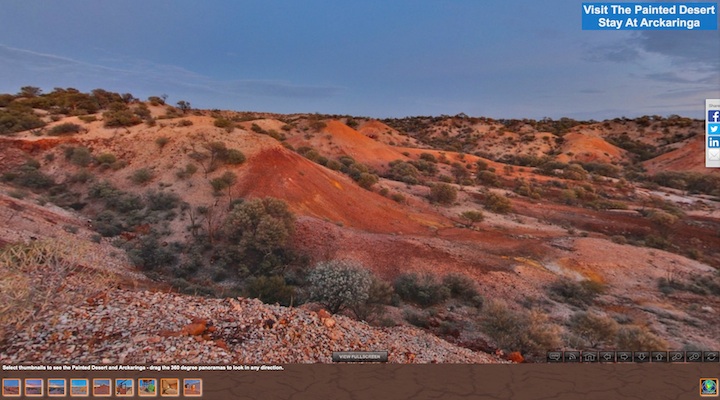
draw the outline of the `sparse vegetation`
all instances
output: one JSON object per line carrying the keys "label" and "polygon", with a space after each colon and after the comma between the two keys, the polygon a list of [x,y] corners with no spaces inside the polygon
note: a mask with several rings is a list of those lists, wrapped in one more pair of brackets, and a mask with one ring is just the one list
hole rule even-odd
{"label": "sparse vegetation", "polygon": [[351,308],[360,304],[366,303],[370,296],[370,291],[372,284],[372,277],[369,271],[359,263],[348,260],[334,260],[318,263],[309,273],[307,279],[309,286],[309,299],[320,303],[330,312],[334,314],[346,308]]}
{"label": "sparse vegetation", "polygon": [[439,183],[431,186],[429,198],[431,202],[447,205],[451,204],[455,202],[457,198],[457,189],[451,185],[446,183]]}

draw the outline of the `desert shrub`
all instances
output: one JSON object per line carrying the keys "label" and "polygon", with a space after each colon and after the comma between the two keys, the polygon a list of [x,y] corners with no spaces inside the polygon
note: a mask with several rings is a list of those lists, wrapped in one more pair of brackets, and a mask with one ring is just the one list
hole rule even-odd
{"label": "desert shrub", "polygon": [[602,284],[589,280],[577,282],[566,279],[561,279],[551,284],[548,288],[549,296],[554,300],[567,303],[579,307],[585,307],[593,303],[597,296],[603,293],[605,289]]}
{"label": "desert shrub", "polygon": [[385,281],[371,275],[371,283],[368,294],[367,300],[362,302],[354,302],[349,305],[350,310],[354,313],[357,319],[366,321],[372,318],[379,318],[384,312],[384,306],[391,304],[394,292],[392,285]]}
{"label": "desert shrub", "polygon": [[282,276],[275,275],[273,276],[267,276],[253,277],[249,278],[245,289],[249,297],[257,298],[265,303],[271,304],[278,303],[284,306],[292,305],[295,294],[295,290],[293,286],[288,285]]}
{"label": "desert shrub", "polygon": [[46,125],[46,123],[36,115],[31,107],[20,105],[15,105],[18,103],[14,102],[8,105],[5,109],[0,109],[0,135],[4,135],[27,130],[40,128]]}
{"label": "desert shrub", "polygon": [[457,199],[457,190],[452,185],[444,183],[439,183],[431,186],[429,197],[430,201],[446,205],[451,204]]}
{"label": "desert shrub", "polygon": [[404,204],[406,201],[405,196],[400,193],[394,193],[390,195],[390,199],[398,203]]}
{"label": "desert shrub", "polygon": [[368,190],[372,188],[372,186],[378,182],[378,176],[374,174],[366,173],[362,173],[357,181],[357,182],[360,186]]}
{"label": "desert shrub", "polygon": [[563,171],[563,177],[567,179],[579,181],[586,180],[588,176],[587,170],[586,172],[580,164],[573,163],[565,167]]}
{"label": "desert shrub", "polygon": [[36,163],[29,162],[10,172],[7,172],[2,175],[2,180],[6,182],[10,182],[16,185],[32,189],[48,189],[55,185],[55,181],[51,176],[47,175],[40,171]]}
{"label": "desert shrub", "polygon": [[84,147],[70,147],[66,149],[65,155],[67,159],[72,163],[78,166],[85,167],[89,165],[93,160],[92,154],[88,148]]}
{"label": "desert shrub", "polygon": [[165,136],[161,136],[156,139],[155,142],[160,148],[164,148],[164,146],[168,144],[170,140],[169,138]]}
{"label": "desert shrub", "polygon": [[105,237],[113,237],[118,235],[125,230],[125,226],[119,216],[111,210],[104,210],[95,217],[93,221],[93,229],[101,235]]}
{"label": "desert shrub", "polygon": [[235,126],[234,122],[230,120],[220,117],[219,117],[214,120],[214,126],[224,129],[228,132],[232,132],[234,130]]}
{"label": "desert shrub", "polygon": [[433,154],[427,153],[421,153],[419,157],[420,159],[421,160],[422,160],[433,163],[437,163],[437,159],[436,158]]}
{"label": "desert shrub", "polygon": [[307,276],[309,299],[323,305],[330,313],[335,313],[359,303],[365,303],[369,298],[369,294],[372,283],[371,273],[358,262],[347,260],[334,260],[318,263]]}
{"label": "desert shrub", "polygon": [[403,182],[409,184],[413,185],[419,183],[419,177],[420,173],[416,167],[410,163],[399,160],[396,160],[389,163],[390,169],[388,172],[387,177],[390,179]]}
{"label": "desert shrub", "polygon": [[95,178],[93,174],[87,170],[85,169],[81,169],[81,170],[74,174],[69,177],[68,180],[69,183],[81,183],[83,184],[91,181]]}
{"label": "desert shrub", "polygon": [[183,119],[177,122],[177,126],[181,127],[185,127],[192,126],[193,124],[193,122],[189,120],[185,119]]}
{"label": "desert shrub", "polygon": [[284,247],[289,239],[294,229],[295,218],[284,201],[269,197],[260,199],[251,199],[235,206],[229,214],[225,223],[225,231],[229,239],[236,243],[243,250],[257,251],[264,254],[269,254]]}
{"label": "desert shrub", "polygon": [[476,223],[484,221],[484,216],[482,211],[476,210],[470,210],[461,213],[460,216],[462,218],[466,221],[466,225],[470,227]]}
{"label": "desert shrub", "polygon": [[581,311],[576,313],[570,318],[569,325],[570,330],[588,343],[590,347],[594,348],[600,345],[608,344],[609,345],[615,342],[619,327],[616,321],[609,317],[591,312]]}
{"label": "desert shrub", "polygon": [[239,150],[235,149],[228,149],[224,155],[223,160],[228,164],[234,165],[238,165],[244,163],[246,159],[245,155]]}
{"label": "desert shrub", "polygon": [[433,323],[431,322],[432,318],[431,315],[426,311],[416,311],[407,309],[403,311],[403,318],[409,323],[414,326],[424,329],[429,329]]}
{"label": "desert shrub", "polygon": [[487,170],[489,165],[488,164],[486,161],[482,160],[477,160],[475,164],[476,164],[477,171],[482,171]]}
{"label": "desert shrub", "polygon": [[73,123],[64,123],[55,126],[51,128],[48,132],[49,135],[58,136],[62,135],[66,135],[78,133],[82,130],[81,126]]}
{"label": "desert shrub", "polygon": [[651,332],[647,327],[632,325],[630,326],[624,326],[619,329],[617,333],[617,348],[621,348],[630,351],[666,351],[668,348],[668,344],[661,338]]}
{"label": "desert shrub", "polygon": [[150,169],[146,168],[141,168],[134,171],[129,177],[132,182],[139,185],[145,184],[149,182],[153,179],[153,173]]}
{"label": "desert shrub", "polygon": [[230,188],[234,185],[237,180],[237,175],[230,171],[225,171],[223,175],[217,178],[211,179],[210,183],[214,190],[217,194],[223,190]]}
{"label": "desert shrub", "polygon": [[462,184],[470,178],[470,172],[462,164],[458,162],[454,162],[451,166],[451,172],[457,184]]}
{"label": "desert shrub", "polygon": [[451,297],[471,303],[477,306],[481,306],[483,301],[477,289],[476,283],[471,279],[464,275],[452,273],[443,277],[442,283],[449,291]]}
{"label": "desert shrub", "polygon": [[110,153],[104,153],[97,156],[96,155],[95,161],[100,165],[105,165],[109,166],[115,163],[117,160],[116,156]]}
{"label": "desert shrub", "polygon": [[180,197],[176,193],[161,191],[149,190],[145,196],[146,204],[149,209],[155,211],[164,211],[171,210],[178,207],[181,201]]}
{"label": "desert shrub", "polygon": [[476,175],[476,178],[478,182],[484,185],[497,187],[501,186],[499,177],[495,173],[488,170],[479,170]]}
{"label": "desert shrub", "polygon": [[510,200],[506,197],[496,193],[490,192],[485,196],[484,201],[485,208],[493,212],[502,214],[510,212],[512,210],[512,206]]}
{"label": "desert shrub", "polygon": [[656,224],[664,227],[668,227],[674,224],[678,221],[678,217],[664,211],[659,210],[655,210],[649,213],[648,217],[652,222]]}
{"label": "desert shrub", "polygon": [[445,301],[450,295],[450,289],[439,282],[431,275],[428,274],[420,276],[414,273],[407,273],[399,276],[394,283],[394,290],[403,300],[412,302],[424,307],[431,306]]}
{"label": "desert shrub", "polygon": [[104,127],[129,127],[142,123],[142,118],[134,113],[125,103],[120,102],[116,102],[109,105],[110,110],[103,113]]}
{"label": "desert shrub", "polygon": [[481,327],[482,331],[486,334],[502,349],[508,351],[518,351],[525,355],[534,355],[545,354],[548,350],[557,348],[561,346],[559,327],[548,322],[547,317],[538,312],[531,312],[515,311],[509,308],[505,303],[494,300],[484,306]]}
{"label": "desert shrub", "polygon": [[161,245],[157,234],[152,234],[146,235],[129,245],[128,254],[131,261],[139,268],[146,271],[154,270],[162,267],[169,266],[177,262],[177,258],[174,246],[165,246]]}
{"label": "desert shrub", "polygon": [[151,105],[156,106],[165,105],[165,101],[162,97],[156,96],[152,96],[148,97],[148,103],[149,101]]}

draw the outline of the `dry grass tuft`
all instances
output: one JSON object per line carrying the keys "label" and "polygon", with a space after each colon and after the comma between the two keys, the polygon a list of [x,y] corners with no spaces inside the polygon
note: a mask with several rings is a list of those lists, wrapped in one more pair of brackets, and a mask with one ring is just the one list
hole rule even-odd
{"label": "dry grass tuft", "polygon": [[15,330],[25,329],[32,332],[36,322],[40,321],[47,311],[57,309],[64,305],[76,303],[119,282],[119,278],[114,272],[89,268],[94,257],[92,246],[73,239],[63,238],[36,242],[29,244],[8,245],[0,250],[0,341]]}

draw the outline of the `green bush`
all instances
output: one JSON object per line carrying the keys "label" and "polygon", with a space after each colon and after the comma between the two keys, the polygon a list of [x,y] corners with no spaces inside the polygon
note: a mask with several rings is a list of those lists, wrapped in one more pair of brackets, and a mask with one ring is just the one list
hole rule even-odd
{"label": "green bush", "polygon": [[449,289],[450,295],[451,297],[465,301],[477,306],[481,306],[483,301],[477,289],[477,285],[473,280],[466,276],[460,274],[452,273],[443,277],[442,284]]}
{"label": "green bush", "polygon": [[415,303],[423,307],[426,307],[441,303],[449,298],[451,293],[450,289],[436,280],[433,276],[429,275],[418,276],[416,273],[408,273],[398,276],[394,283],[394,289],[401,299]]}
{"label": "green bush", "polygon": [[484,200],[484,204],[487,209],[493,212],[503,214],[510,212],[512,210],[512,206],[510,200],[506,197],[496,193],[490,192],[485,196]]}
{"label": "green bush", "polygon": [[88,148],[84,147],[72,147],[67,149],[65,154],[67,159],[72,163],[79,166],[84,167],[88,166],[93,160],[92,154]]}
{"label": "green bush", "polygon": [[181,199],[177,194],[170,192],[150,190],[146,193],[145,198],[148,209],[155,211],[167,211],[176,208],[180,205]]}
{"label": "green bush", "polygon": [[295,290],[292,286],[288,285],[283,277],[275,275],[276,276],[263,276],[250,278],[246,285],[246,290],[248,297],[257,298],[266,303],[271,304],[278,303],[284,306],[290,306],[293,302],[295,294]]}
{"label": "green bush", "polygon": [[461,212],[460,217],[466,220],[466,225],[470,227],[474,225],[476,223],[481,222],[484,220],[484,216],[482,212],[483,211],[475,210],[468,210],[470,211]]}
{"label": "green bush", "polygon": [[214,126],[225,129],[227,132],[231,132],[234,130],[235,126],[234,122],[230,120],[220,117],[219,117],[214,120]]}
{"label": "green bush", "polygon": [[495,173],[488,170],[479,170],[476,175],[476,179],[477,179],[479,183],[489,186],[497,187],[501,186],[500,179]]}
{"label": "green bush", "polygon": [[8,105],[5,109],[0,109],[0,135],[6,135],[27,130],[40,128],[46,125],[46,123],[36,115],[31,107],[20,105],[15,102]]}
{"label": "green bush", "polygon": [[288,241],[294,229],[295,217],[290,211],[286,203],[281,200],[269,197],[260,199],[251,199],[235,206],[229,214],[225,223],[225,231],[229,240],[233,241],[243,250],[257,251],[263,254],[269,254],[284,247]]}
{"label": "green bush", "polygon": [[394,180],[403,182],[412,185],[419,183],[419,178],[420,174],[418,170],[415,166],[410,163],[399,160],[396,160],[389,163],[390,169],[387,175],[388,178]]}
{"label": "green bush", "polygon": [[431,186],[431,189],[429,197],[430,201],[441,204],[448,205],[454,203],[457,198],[457,190],[452,185],[444,183],[439,183]]}
{"label": "green bush", "polygon": [[109,105],[110,110],[104,113],[103,114],[104,127],[130,127],[142,123],[142,118],[134,113],[125,103],[116,102]]}
{"label": "green bush", "polygon": [[6,182],[10,182],[16,185],[33,189],[49,189],[55,185],[55,181],[52,177],[41,172],[36,163],[29,162],[24,165],[19,167],[11,172],[7,172],[2,175],[2,180]]}
{"label": "green bush", "polygon": [[109,166],[115,163],[117,160],[116,156],[110,153],[105,153],[98,155],[95,159],[96,162],[101,165],[105,165]]}
{"label": "green bush", "polygon": [[577,282],[566,279],[561,279],[551,284],[548,288],[549,294],[551,298],[557,301],[564,302],[579,307],[585,307],[591,304],[595,301],[596,297],[603,293],[605,289],[602,284],[589,280]]}
{"label": "green bush", "polygon": [[228,149],[225,155],[224,154],[224,159],[226,163],[234,165],[238,165],[244,163],[246,159],[245,155],[239,150],[235,149]]}
{"label": "green bush", "polygon": [[333,260],[325,262],[320,262],[313,268],[307,276],[309,299],[321,304],[330,312],[334,314],[353,305],[365,303],[369,298],[372,281],[372,275],[363,265],[357,262],[348,260]]}
{"label": "green bush", "polygon": [[168,137],[164,136],[160,137],[158,137],[155,141],[155,142],[158,146],[158,147],[162,148],[169,143],[170,139]]}
{"label": "green bush", "polygon": [[48,133],[50,135],[56,136],[73,134],[78,133],[82,130],[81,126],[73,123],[65,123],[54,126],[50,129]]}
{"label": "green bush", "polygon": [[134,171],[130,176],[130,180],[134,183],[139,185],[149,183],[153,178],[153,173],[150,169],[146,168],[142,168]]}

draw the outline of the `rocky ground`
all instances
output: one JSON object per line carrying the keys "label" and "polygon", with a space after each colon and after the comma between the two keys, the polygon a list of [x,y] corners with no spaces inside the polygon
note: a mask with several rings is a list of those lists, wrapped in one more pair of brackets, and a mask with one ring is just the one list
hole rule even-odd
{"label": "rocky ground", "polygon": [[455,346],[432,335],[412,327],[375,328],[342,316],[332,316],[323,310],[316,312],[300,308],[289,308],[264,304],[257,300],[245,299],[207,299],[169,293],[115,289],[89,299],[84,304],[68,307],[61,312],[54,312],[31,330],[20,331],[7,346],[0,349],[0,363],[164,363],[213,364],[236,363],[330,363],[333,351],[389,351],[389,363],[490,363],[503,362],[495,357]]}

